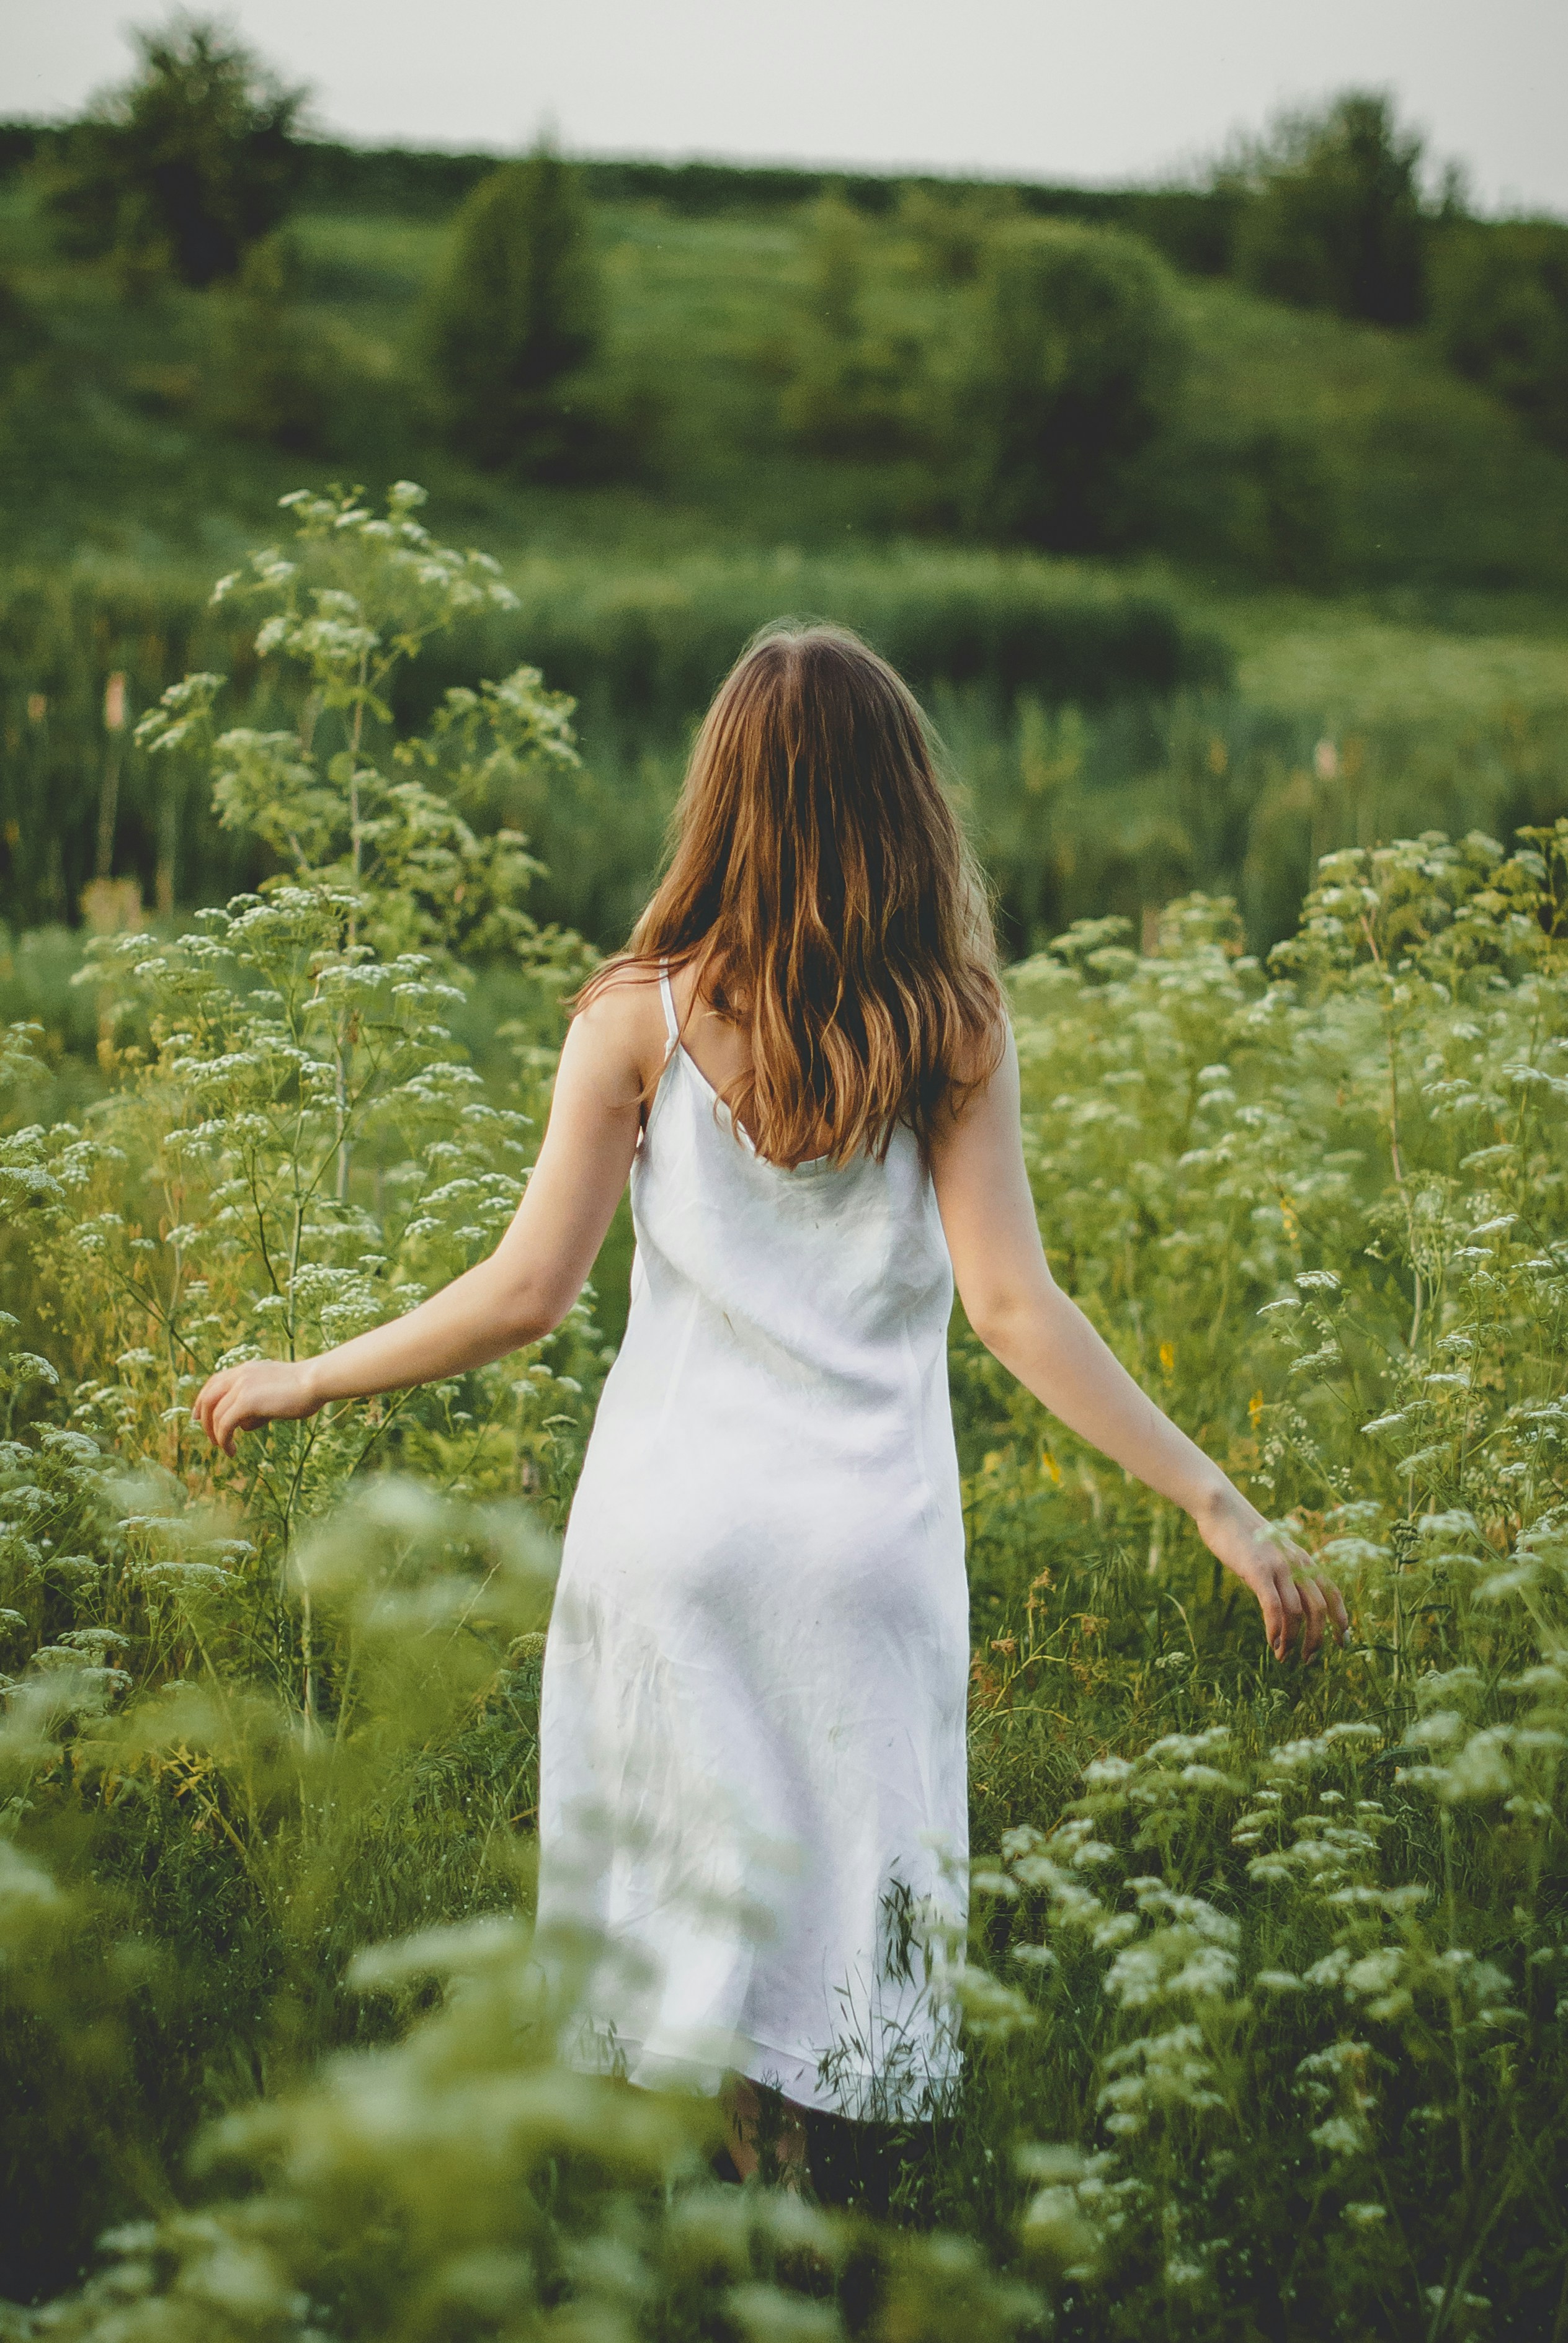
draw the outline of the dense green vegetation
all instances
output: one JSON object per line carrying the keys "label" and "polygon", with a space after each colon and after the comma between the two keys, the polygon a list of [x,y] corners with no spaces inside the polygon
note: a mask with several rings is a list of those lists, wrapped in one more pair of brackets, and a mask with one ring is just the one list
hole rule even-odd
{"label": "dense green vegetation", "polygon": [[229,828],[284,846],[286,870],[175,938],[127,931],[95,946],[85,998],[101,1095],[65,1054],[70,1032],[12,1026],[5,1041],[0,1623],[7,1638],[0,1884],[9,2295],[55,2297],[41,2331],[90,2341],[615,2334],[997,2337],[1542,2335],[1564,2289],[1564,1687],[1563,1053],[1568,1050],[1568,828],[1346,851],[1327,861],[1296,936],[1263,968],[1223,901],[1187,897],[1136,952],[1111,921],[1083,922],[1012,972],[1031,1172],[1053,1264],[1132,1368],[1347,1587],[1356,1639],[1310,1673],[1282,1667],[1184,1522],[1074,1444],[956,1327],[951,1364],[971,1542],[977,1928],[945,1954],[970,2044],[962,2096],[933,2131],[868,2145],[815,2127],[825,2211],[714,2186],[706,2112],[562,2072],[526,1930],[539,1658],[551,1551],[608,1350],[590,1297],[538,1351],[424,1392],[272,1430],[229,1463],[190,1433],[189,1399],[216,1363],[329,1340],[411,1302],[486,1247],[527,1171],[578,945],[528,917],[529,863],[511,832],[473,826],[512,778],[571,767],[561,705],[533,675],[443,699],[417,736],[376,716],[399,669],[505,584],[426,535],[407,496],[388,514],[302,498],[293,544],[234,578],[286,727],[212,732],[213,678],[177,687],[145,729],[154,761],[184,762]]}
{"label": "dense green vegetation", "polygon": [[[1352,98],[1235,155],[1206,186],[1098,194],[691,166],[359,153],[290,136],[295,100],[224,39],[190,27],[147,49],[146,81],[70,133],[0,130],[0,2077],[7,2103],[0,2264],[0,2331],[127,2343],[662,2336],[1290,2339],[1555,2336],[1568,2298],[1564,2107],[1563,1066],[1568,1042],[1568,463],[1562,453],[1567,229],[1471,219],[1379,103]],[[1064,1438],[956,1326],[951,1367],[971,1540],[976,1930],[946,1954],[970,2031],[963,2095],[932,2134],[861,2144],[814,2128],[826,2213],[710,2186],[705,2112],[566,2076],[527,1948],[538,1673],[553,1548],[625,1305],[628,1229],[618,1222],[584,1302],[552,1342],[481,1375],[267,1434],[229,1465],[189,1433],[190,1396],[218,1362],[327,1341],[415,1301],[493,1241],[536,1149],[568,988],[624,932],[654,870],[693,721],[742,641],[783,611],[856,624],[919,684],[996,891],[1024,1069],[1030,1162],[1052,1263],[1131,1367],[1347,1587],[1357,1638],[1310,1674],[1281,1668],[1183,1523]],[[443,547],[406,486],[384,501],[323,483],[427,479]]]}
{"label": "dense green vegetation", "polygon": [[[116,761],[114,863],[156,901],[207,900],[266,866],[212,836],[197,796],[171,811],[139,749],[102,729],[107,677],[126,674],[131,722],[190,664],[229,671],[243,705],[252,665],[204,609],[204,578],[256,532],[298,472],[430,479],[447,522],[496,548],[524,605],[504,640],[469,636],[446,660],[452,681],[530,658],[579,699],[584,772],[528,808],[554,915],[612,942],[647,883],[691,720],[748,631],[784,608],[860,624],[934,697],[1017,949],[1074,916],[1145,909],[1184,884],[1241,891],[1256,945],[1286,932],[1316,848],[1395,835],[1437,783],[1442,820],[1460,830],[1554,814],[1568,665],[1558,644],[1568,518],[1568,468],[1487,395],[1444,367],[1426,338],[1279,306],[1213,277],[1166,277],[1166,301],[1185,362],[1131,508],[1133,541],[1114,563],[977,548],[943,523],[904,403],[888,420],[889,369],[906,381],[901,348],[939,353],[987,291],[978,256],[996,222],[930,195],[874,212],[834,200],[694,215],[647,198],[593,209],[601,284],[595,444],[623,477],[567,487],[470,468],[451,451],[425,364],[427,290],[450,246],[439,218],[304,212],[228,286],[127,297],[110,269],[59,259],[27,181],[15,181],[0,225],[15,309],[2,501],[8,545],[0,690],[0,912],[17,927],[73,918],[95,858],[106,762]],[[1320,739],[1364,742],[1341,761],[1355,786],[1316,789],[1312,754]]]}
{"label": "dense green vegetation", "polygon": [[166,31],[133,33],[140,69],[121,90],[106,94],[50,144],[40,174],[45,203],[64,251],[80,257],[107,258],[138,288],[168,273],[185,284],[200,287],[236,273],[247,255],[287,214],[297,183],[297,123],[305,93],[285,90],[229,33],[198,20],[177,17]]}

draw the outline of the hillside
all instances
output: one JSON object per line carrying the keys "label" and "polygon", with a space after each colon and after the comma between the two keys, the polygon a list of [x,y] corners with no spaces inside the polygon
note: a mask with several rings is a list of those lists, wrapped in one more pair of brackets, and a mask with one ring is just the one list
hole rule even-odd
{"label": "hillside", "polygon": [[[1315,853],[1433,825],[1497,829],[1563,811],[1568,716],[1568,464],[1531,440],[1513,414],[1445,368],[1428,338],[1285,308],[1211,277],[1171,279],[1191,352],[1177,417],[1148,472],[1142,528],[1117,556],[1071,561],[957,541],[910,456],[826,458],[790,439],[779,407],[821,283],[820,211],[780,199],[714,210],[620,190],[593,207],[608,297],[604,375],[642,427],[636,465],[596,487],[541,488],[475,470],[443,447],[422,358],[421,297],[450,230],[432,202],[374,212],[322,201],[293,221],[288,279],[267,296],[121,286],[104,267],[60,261],[20,179],[0,193],[0,269],[22,319],[0,453],[5,626],[0,655],[0,915],[19,925],[71,917],[93,865],[105,758],[99,714],[106,674],[126,672],[134,717],[187,664],[235,669],[235,649],[199,617],[207,582],[277,528],[276,498],[302,483],[421,479],[439,532],[496,553],[523,596],[518,624],[461,645],[422,690],[532,659],[578,697],[589,779],[521,810],[550,870],[538,908],[613,941],[647,885],[693,715],[746,634],[780,610],[836,616],[864,628],[907,665],[932,703],[1017,950],[1083,913],[1129,915],[1189,885],[1240,893],[1258,946],[1289,930]],[[910,358],[960,331],[967,288],[939,283],[892,192],[851,221],[855,309],[864,334]],[[196,803],[173,820],[134,749],[119,775],[116,861],[160,900],[200,900],[246,876]],[[1322,740],[1344,740],[1328,785],[1312,777]]]}
{"label": "hillside", "polygon": [[[99,269],[56,262],[20,182],[0,198],[0,271],[46,325],[74,412],[13,413],[4,493],[9,541],[61,551],[84,541],[173,552],[211,543],[225,519],[254,527],[283,479],[336,466],[417,472],[503,543],[635,546],[645,551],[716,540],[819,544],[931,526],[908,461],[829,460],[792,446],[779,426],[779,385],[812,308],[814,210],[796,204],[693,218],[650,201],[596,206],[608,285],[608,371],[652,413],[638,476],[596,491],[508,488],[441,453],[419,363],[419,299],[447,232],[438,217],[315,210],[294,223],[299,275],[287,311],[236,318],[225,297],[166,288],[139,302],[125,300]],[[1207,586],[1233,581],[1568,593],[1568,463],[1532,443],[1513,417],[1445,369],[1424,338],[1281,307],[1225,283],[1187,276],[1173,285],[1193,353],[1181,417],[1152,474],[1141,558],[1157,555]],[[900,216],[857,216],[865,329],[914,347],[951,328],[966,290],[930,282]],[[270,416],[224,378],[240,364],[277,366],[286,326],[296,369],[314,370],[309,423]],[[1309,508],[1320,545],[1302,581],[1256,509],[1260,498]],[[48,494],[17,458],[48,454],[55,480]]]}

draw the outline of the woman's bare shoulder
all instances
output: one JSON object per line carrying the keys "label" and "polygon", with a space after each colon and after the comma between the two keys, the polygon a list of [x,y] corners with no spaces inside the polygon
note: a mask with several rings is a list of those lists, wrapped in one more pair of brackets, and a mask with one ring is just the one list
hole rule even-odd
{"label": "woman's bare shoulder", "polygon": [[1004,1015],[994,1028],[978,1036],[967,1046],[960,1063],[954,1067],[933,1120],[931,1137],[934,1149],[950,1144],[963,1133],[988,1127],[1017,1124],[1020,1101],[1020,1074],[1016,1044],[1010,1021]]}
{"label": "woman's bare shoulder", "polygon": [[578,1053],[586,1050],[631,1077],[638,1091],[647,1091],[658,1079],[667,1054],[667,1028],[658,970],[632,961],[610,966],[594,982],[573,1019],[572,1036]]}

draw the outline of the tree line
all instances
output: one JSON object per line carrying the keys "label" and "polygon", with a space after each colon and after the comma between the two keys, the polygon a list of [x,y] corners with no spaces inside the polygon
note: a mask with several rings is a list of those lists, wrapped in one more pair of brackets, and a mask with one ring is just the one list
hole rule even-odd
{"label": "tree line", "polygon": [[[425,338],[454,443],[476,460],[547,478],[580,477],[631,465],[648,418],[593,371],[605,317],[589,216],[594,198],[658,199],[696,213],[812,198],[819,211],[817,323],[782,404],[786,425],[827,454],[903,445],[932,463],[946,405],[958,404],[969,448],[942,491],[954,518],[1063,547],[1113,538],[1133,460],[1157,436],[1181,364],[1153,247],[1176,267],[1232,277],[1266,297],[1393,328],[1429,327],[1451,365],[1512,406],[1545,443],[1568,451],[1568,225],[1550,220],[1480,221],[1452,166],[1433,189],[1423,144],[1382,92],[1348,92],[1234,149],[1196,187],[1107,192],[855,177],[729,166],[572,165],[547,151],[498,167],[487,157],[362,154],[306,136],[306,98],[218,24],[183,19],[136,34],[137,70],[75,122],[51,132],[13,125],[0,130],[0,166],[26,165],[66,254],[113,260],[133,284],[167,277],[197,287],[241,283],[276,307],[289,274],[275,239],[302,200],[459,201],[448,261],[430,301]],[[909,359],[856,330],[851,282],[855,223],[890,215],[911,232],[938,274],[976,284],[960,337],[974,362],[918,387],[919,416],[891,393]],[[1073,499],[1106,517],[1087,530]]]}
{"label": "tree line", "polygon": [[[1543,439],[1568,448],[1568,227],[1555,220],[1478,220],[1453,166],[1430,191],[1422,137],[1400,123],[1388,93],[1349,90],[1316,110],[1290,115],[1217,163],[1201,186],[1131,191],[978,186],[713,164],[588,164],[573,169],[574,188],[604,199],[657,199],[694,214],[829,196],[871,216],[914,204],[950,242],[970,239],[983,218],[1063,216],[1138,235],[1182,269],[1229,275],[1269,297],[1385,326],[1432,326],[1450,362],[1515,407]],[[167,28],[135,33],[139,70],[63,130],[0,126],[0,167],[32,162],[67,251],[116,257],[134,272],[168,272],[197,287],[231,277],[301,199],[453,204],[495,176],[489,158],[357,150],[302,136],[307,93],[287,85],[219,24],[177,19]],[[562,236],[562,196],[536,171],[541,242]],[[583,271],[561,265],[564,308],[584,317]],[[580,360],[582,325],[568,323],[559,347],[562,374]],[[484,202],[498,219],[495,186]]]}

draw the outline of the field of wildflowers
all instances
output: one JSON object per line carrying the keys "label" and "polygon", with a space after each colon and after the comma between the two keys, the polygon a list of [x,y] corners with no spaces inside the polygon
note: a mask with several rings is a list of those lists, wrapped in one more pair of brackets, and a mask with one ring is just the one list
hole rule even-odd
{"label": "field of wildflowers", "polygon": [[[271,1432],[229,1463],[191,1434],[189,1401],[216,1363],[337,1338],[413,1302],[489,1247],[527,1176],[581,942],[529,920],[527,845],[492,819],[511,784],[569,762],[569,710],[532,670],[445,699],[422,735],[397,730],[391,681],[434,632],[506,592],[486,564],[435,544],[403,490],[382,514],[344,498],[297,502],[297,538],[223,585],[248,601],[293,721],[276,731],[223,730],[220,678],[176,686],[145,731],[274,856],[277,876],[188,927],[106,935],[88,962],[101,1094],[72,1090],[46,1031],[13,1027],[4,1047],[0,1527],[0,2049],[5,2097],[0,2332],[128,2343],[732,2336],[770,2343],[1007,2338],[1554,2338],[1568,2332],[1568,1908],[1563,1770],[1567,1740],[1568,830],[1412,840],[1328,857],[1292,939],[1260,965],[1226,901],[1185,898],[1135,952],[1114,920],[1081,924],[1011,972],[1031,1171],[1051,1263],[1137,1374],[1345,1586],[1355,1635],[1311,1671],[1282,1667],[1185,1522],[1071,1442],[956,1325],[951,1363],[972,1552],[975,1927],[949,1958],[970,2046],[960,2103],[928,2137],[815,2144],[824,2205],[713,2182],[711,2111],[568,2073],[528,1942],[538,1687],[554,1546],[608,1353],[591,1292],[548,1343],[478,1375]],[[454,1039],[476,964],[507,969],[507,1017],[480,1071]]]}

